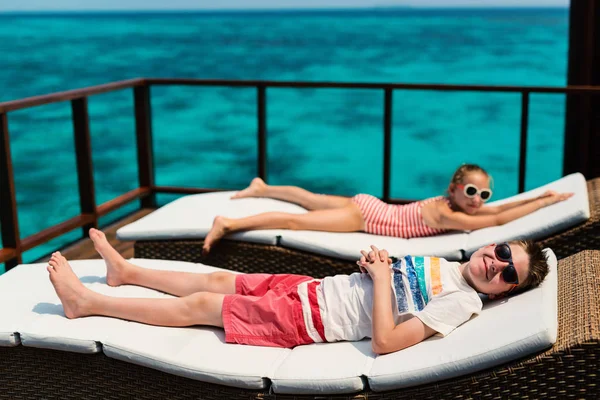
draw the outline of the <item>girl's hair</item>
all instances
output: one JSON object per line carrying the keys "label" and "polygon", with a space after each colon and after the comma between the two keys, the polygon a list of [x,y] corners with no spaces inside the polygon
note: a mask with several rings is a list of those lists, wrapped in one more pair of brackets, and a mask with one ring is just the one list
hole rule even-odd
{"label": "girl's hair", "polygon": [[479,166],[475,164],[463,164],[455,171],[453,176],[451,180],[451,184],[458,184],[462,183],[464,178],[468,173],[475,172],[481,172],[490,179],[490,187],[491,185],[491,176],[484,169]]}

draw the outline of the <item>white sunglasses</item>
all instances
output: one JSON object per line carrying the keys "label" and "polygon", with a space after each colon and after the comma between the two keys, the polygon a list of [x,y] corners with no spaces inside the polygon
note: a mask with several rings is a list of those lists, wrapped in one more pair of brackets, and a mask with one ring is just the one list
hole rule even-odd
{"label": "white sunglasses", "polygon": [[462,189],[465,196],[469,198],[473,198],[478,195],[484,203],[491,198],[492,194],[492,190],[488,188],[479,189],[478,187],[472,184],[457,184],[456,186],[460,189]]}

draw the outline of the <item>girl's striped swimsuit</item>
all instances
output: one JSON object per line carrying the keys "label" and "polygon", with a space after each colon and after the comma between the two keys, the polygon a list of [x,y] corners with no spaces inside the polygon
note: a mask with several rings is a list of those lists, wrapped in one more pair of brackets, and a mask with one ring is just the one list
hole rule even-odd
{"label": "girl's striped swimsuit", "polygon": [[366,194],[358,194],[351,199],[359,207],[365,223],[365,232],[373,234],[406,238],[422,237],[435,235],[447,232],[447,230],[431,228],[425,224],[422,217],[421,210],[424,205],[436,201],[449,201],[446,197],[440,196],[403,205],[398,205],[388,204],[373,196]]}

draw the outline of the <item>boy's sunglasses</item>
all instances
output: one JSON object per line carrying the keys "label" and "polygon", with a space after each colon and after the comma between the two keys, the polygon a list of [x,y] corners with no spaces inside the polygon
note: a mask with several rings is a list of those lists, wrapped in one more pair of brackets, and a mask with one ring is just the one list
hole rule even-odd
{"label": "boy's sunglasses", "polygon": [[518,285],[519,283],[518,275],[512,259],[512,253],[509,244],[505,242],[497,245],[494,250],[497,258],[501,261],[510,263],[509,265],[502,270],[502,277],[505,282],[511,284]]}
{"label": "boy's sunglasses", "polygon": [[476,186],[472,184],[458,184],[456,185],[459,189],[463,189],[464,195],[469,198],[474,198],[478,194],[480,198],[484,202],[490,199],[492,195],[492,191],[488,188],[480,189]]}

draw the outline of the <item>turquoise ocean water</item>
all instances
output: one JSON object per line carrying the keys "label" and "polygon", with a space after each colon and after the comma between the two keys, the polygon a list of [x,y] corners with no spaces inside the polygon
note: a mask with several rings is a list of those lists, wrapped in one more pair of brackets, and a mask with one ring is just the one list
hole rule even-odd
{"label": "turquoise ocean water", "polygon": [[[206,13],[0,14],[0,101],[4,101],[136,77],[171,77],[324,81],[565,86],[566,80],[568,41],[568,9],[466,9],[454,10],[378,9],[354,11],[310,11]],[[418,199],[443,193],[455,168],[463,162],[479,163],[494,176],[495,200],[517,193],[520,95],[498,94],[394,91],[392,197]],[[360,192],[382,195],[382,136],[383,92],[363,90],[308,90],[276,89],[268,90],[268,179],[271,183],[299,185],[315,191],[348,195]],[[256,95],[253,89],[174,87],[152,88],[153,127],[157,184],[241,189],[256,173]],[[73,216],[79,212],[70,102],[8,113],[21,234],[22,238]],[[89,98],[97,202],[102,203],[137,186],[132,90],[126,90]],[[527,168],[527,189],[561,177],[564,127],[564,97],[560,95],[531,95]],[[24,254],[26,263],[81,235],[79,230]]]}

